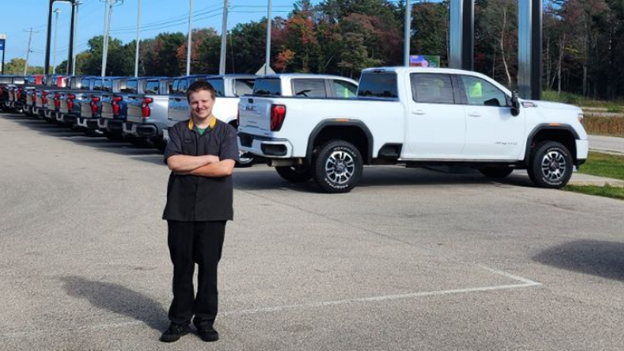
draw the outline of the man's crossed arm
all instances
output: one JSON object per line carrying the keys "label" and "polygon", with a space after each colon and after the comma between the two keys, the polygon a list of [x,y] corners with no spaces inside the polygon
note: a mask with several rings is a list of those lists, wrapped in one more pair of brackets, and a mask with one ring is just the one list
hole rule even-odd
{"label": "man's crossed arm", "polygon": [[194,156],[184,155],[174,155],[167,158],[167,164],[170,170],[178,174],[187,175],[191,175],[207,177],[223,177],[231,175],[235,165],[235,161],[231,159],[220,160],[217,156],[211,155]]}

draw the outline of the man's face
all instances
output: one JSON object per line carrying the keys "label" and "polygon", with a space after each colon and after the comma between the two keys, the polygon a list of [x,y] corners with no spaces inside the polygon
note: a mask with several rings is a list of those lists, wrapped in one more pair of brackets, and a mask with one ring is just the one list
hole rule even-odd
{"label": "man's face", "polygon": [[192,116],[200,120],[204,120],[211,116],[215,100],[212,97],[209,91],[205,90],[201,90],[201,91],[190,94],[189,99],[189,103]]}

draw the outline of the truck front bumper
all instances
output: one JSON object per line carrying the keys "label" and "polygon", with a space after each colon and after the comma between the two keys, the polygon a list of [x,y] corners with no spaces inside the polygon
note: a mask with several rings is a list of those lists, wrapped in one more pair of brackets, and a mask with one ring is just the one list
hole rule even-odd
{"label": "truck front bumper", "polygon": [[267,158],[293,158],[293,146],[287,139],[279,139],[254,135],[239,132],[238,137],[239,150]]}

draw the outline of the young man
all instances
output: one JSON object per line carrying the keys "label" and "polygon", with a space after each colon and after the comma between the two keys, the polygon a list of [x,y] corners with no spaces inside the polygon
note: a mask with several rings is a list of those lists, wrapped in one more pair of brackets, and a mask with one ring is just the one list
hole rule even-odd
{"label": "young man", "polygon": [[[217,341],[219,336],[213,326],[218,310],[217,268],[222,252],[226,222],[233,218],[233,188],[231,175],[238,157],[238,148],[235,128],[216,119],[212,113],[215,100],[215,89],[206,81],[198,81],[190,85],[186,93],[192,117],[187,121],[178,123],[169,129],[169,141],[164,155],[165,161],[172,172],[169,178],[166,207],[162,218],[168,220],[168,244],[173,265],[173,298],[168,315],[171,323],[159,340],[166,342],[172,342],[189,333],[191,318],[199,336],[203,341]],[[196,263],[198,267],[198,291],[194,297],[193,275]]]}

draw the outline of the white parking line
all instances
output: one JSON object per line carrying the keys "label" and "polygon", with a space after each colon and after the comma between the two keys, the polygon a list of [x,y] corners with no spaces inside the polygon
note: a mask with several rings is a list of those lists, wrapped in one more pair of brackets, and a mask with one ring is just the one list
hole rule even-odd
{"label": "white parking line", "polygon": [[477,292],[525,288],[543,285],[542,284],[525,278],[502,271],[490,268],[482,265],[477,265],[481,268],[496,274],[504,276],[521,282],[521,284],[516,284],[456,289],[413,293],[381,296],[358,298],[330,301],[312,303],[288,305],[254,309],[235,311],[224,312],[220,314],[227,316],[230,315],[246,315],[267,312],[277,312],[287,310],[313,308],[371,302],[375,302],[413,298],[454,294],[461,294]]}
{"label": "white parking line", "polygon": [[[543,285],[535,281],[482,265],[476,265],[476,266],[495,274],[504,276],[522,283],[516,284],[456,289],[411,293],[347,299],[278,306],[234,311],[226,311],[219,314],[222,316],[228,316],[247,315],[271,312],[278,312],[290,310],[316,308],[331,306],[354,304],[358,304],[370,302],[379,302],[404,299],[455,294],[464,294],[468,293],[525,288]],[[12,333],[0,334],[0,338],[12,338],[53,333],[59,335],[78,332],[90,332],[144,324],[148,321],[130,321],[126,322],[85,326],[72,329],[67,329],[61,332],[41,331],[29,331]]]}

